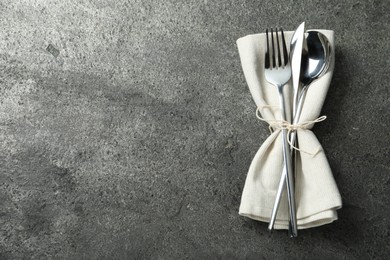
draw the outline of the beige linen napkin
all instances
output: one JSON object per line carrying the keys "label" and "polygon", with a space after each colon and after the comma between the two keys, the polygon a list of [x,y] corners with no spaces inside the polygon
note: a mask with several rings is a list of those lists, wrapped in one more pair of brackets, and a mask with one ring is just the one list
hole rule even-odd
{"label": "beige linen napkin", "polygon": [[[296,192],[297,220],[298,228],[303,229],[323,225],[332,222],[337,219],[337,209],[341,208],[341,198],[323,149],[313,132],[309,130],[301,129],[297,131],[299,149],[303,150],[297,158],[297,169],[295,183]],[[269,222],[283,166],[281,132],[277,130],[267,138],[254,157],[248,172],[241,200],[239,214],[260,221]],[[244,74],[252,96],[263,118],[269,120],[280,120],[280,114],[277,88],[266,81],[264,75],[264,56],[266,40],[265,34],[255,34],[243,37],[237,40],[237,44]],[[334,67],[334,32],[329,30],[319,30],[330,40],[332,60],[327,73],[311,85],[307,93],[299,123],[318,119],[329,87]],[[275,223],[274,229],[288,229],[288,206],[286,192],[284,192]],[[293,32],[285,32],[286,41],[290,42]],[[292,93],[292,86],[289,82],[290,89]],[[265,127],[264,132],[269,130]]]}

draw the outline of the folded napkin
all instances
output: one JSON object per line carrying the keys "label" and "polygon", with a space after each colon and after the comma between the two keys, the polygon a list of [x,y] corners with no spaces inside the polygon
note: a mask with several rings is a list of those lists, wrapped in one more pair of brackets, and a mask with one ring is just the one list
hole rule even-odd
{"label": "folded napkin", "polygon": [[[314,134],[310,129],[313,125],[312,123],[308,129],[297,129],[298,147],[303,151],[298,153],[296,164],[295,194],[297,211],[297,222],[299,230],[322,225],[332,222],[338,218],[336,210],[342,207],[341,197],[322,147]],[[283,166],[281,130],[276,130],[267,138],[256,154],[250,166],[243,191],[239,214],[260,221],[269,222]],[[264,74],[264,57],[266,42],[265,34],[255,34],[243,37],[237,40],[237,44],[244,74],[252,96],[261,115],[266,120],[281,120],[277,88],[266,81]],[[312,83],[307,93],[300,119],[300,123],[314,120],[318,118],[329,87],[334,67],[334,32],[329,30],[318,30],[327,37],[331,45],[332,61],[327,72],[318,80]],[[288,205],[286,193],[284,190],[274,227],[276,229],[288,229]],[[290,42],[293,32],[285,32],[286,41]],[[289,82],[290,89],[292,93],[292,86]],[[265,127],[264,132],[269,130]]]}

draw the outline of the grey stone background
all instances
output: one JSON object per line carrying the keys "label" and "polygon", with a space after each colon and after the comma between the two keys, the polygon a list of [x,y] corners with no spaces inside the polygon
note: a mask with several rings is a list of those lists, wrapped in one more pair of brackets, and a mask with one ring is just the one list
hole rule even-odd
{"label": "grey stone background", "polygon": [[[390,1],[328,0],[296,1],[229,1],[73,0],[65,1],[43,0],[0,0],[0,259],[273,259],[386,259],[390,253],[389,238],[390,215],[389,106],[389,21]],[[255,108],[243,75],[235,41],[244,35],[262,32],[268,27],[282,26],[287,30],[292,30],[304,20],[308,28],[333,29],[336,35],[336,64],[335,73],[323,111],[329,118],[314,129],[327,154],[345,205],[339,212],[339,220],[329,225],[302,231],[298,239],[291,240],[284,231],[268,233],[266,224],[238,216],[239,202],[248,167],[255,153],[268,134],[267,126],[255,119]]]}

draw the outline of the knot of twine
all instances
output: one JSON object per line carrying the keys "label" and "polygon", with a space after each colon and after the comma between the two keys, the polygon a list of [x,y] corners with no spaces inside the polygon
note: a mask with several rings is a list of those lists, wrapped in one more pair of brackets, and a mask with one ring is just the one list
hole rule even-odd
{"label": "knot of twine", "polygon": [[[287,135],[288,136],[290,136],[290,133],[294,131],[301,130],[305,130],[310,129],[313,124],[318,123],[324,121],[327,117],[324,115],[317,118],[313,120],[306,121],[296,124],[292,124],[289,122],[285,120],[268,119],[264,119],[260,114],[260,108],[256,108],[256,117],[260,120],[268,123],[271,134],[274,132],[274,129],[278,131],[283,130],[283,129],[288,130]],[[315,153],[311,153],[298,148],[290,141],[290,138],[287,138],[287,141],[292,149],[309,154],[310,155],[314,156],[318,151]],[[275,106],[266,105],[268,106],[261,107],[264,108],[270,108]]]}

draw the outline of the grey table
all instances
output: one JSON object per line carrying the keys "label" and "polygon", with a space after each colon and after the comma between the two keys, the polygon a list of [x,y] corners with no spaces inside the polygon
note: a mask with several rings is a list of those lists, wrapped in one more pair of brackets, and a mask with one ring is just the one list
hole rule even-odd
{"label": "grey table", "polygon": [[[390,1],[377,1],[262,1],[100,1],[84,0],[62,1],[21,1],[2,0],[0,7],[0,259],[264,259],[293,257],[299,259],[385,259],[389,254],[390,201],[389,126],[389,59]],[[282,26],[286,30],[292,30],[304,20],[309,28],[334,29],[336,37],[336,64],[335,73],[323,111],[329,119],[313,128],[326,152],[345,205],[339,212],[339,220],[329,225],[302,231],[298,239],[292,240],[283,232],[267,233],[267,224],[240,217],[238,213],[241,193],[249,165],[256,151],[268,135],[267,126],[255,118],[255,108],[243,75],[235,42],[237,38],[250,34],[262,32],[268,27]]]}

